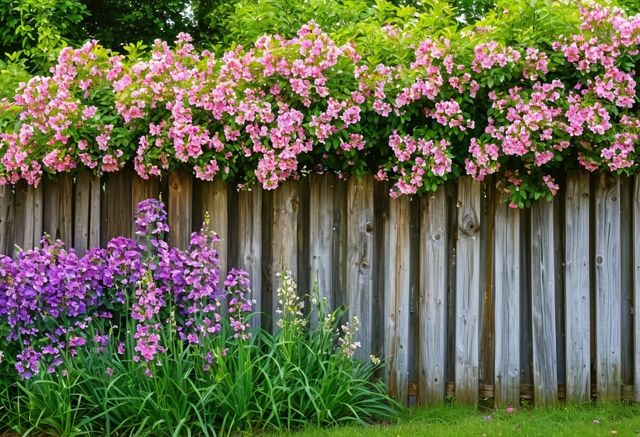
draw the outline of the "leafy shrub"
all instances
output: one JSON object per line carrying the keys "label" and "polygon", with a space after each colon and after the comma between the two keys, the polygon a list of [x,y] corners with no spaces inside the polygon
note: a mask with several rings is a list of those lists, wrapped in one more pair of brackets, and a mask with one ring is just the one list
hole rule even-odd
{"label": "leafy shrub", "polygon": [[[639,59],[640,16],[628,17],[622,10],[595,4],[578,9],[573,5],[553,4],[539,10],[518,2],[499,19],[496,10],[471,28],[447,38],[448,25],[437,26],[433,36],[426,35],[424,25],[386,25],[374,32],[375,47],[366,50],[367,62],[352,41],[339,44],[313,22],[303,26],[295,37],[261,36],[249,50],[238,47],[219,57],[208,51],[197,52],[189,36],[181,33],[174,48],[159,40],[152,48],[150,57],[111,55],[94,41],[76,50],[64,49],[51,77],[36,77],[23,86],[12,103],[20,109],[20,123],[9,123],[0,139],[0,183],[14,183],[21,179],[36,185],[43,173],[66,172],[83,165],[99,173],[116,171],[131,161],[143,179],[185,166],[203,181],[219,177],[245,185],[257,182],[271,190],[287,179],[298,178],[313,171],[360,176],[368,172],[393,182],[392,195],[423,193],[464,172],[480,180],[493,173],[512,206],[524,207],[540,197],[551,198],[557,190],[555,176],[567,167],[631,174],[637,170],[636,147],[640,125],[636,112],[637,87],[634,68]],[[550,23],[559,23],[566,16],[563,36],[550,30]],[[377,59],[386,63],[369,64]]]}
{"label": "leafy shrub", "polygon": [[294,428],[310,423],[321,425],[394,418],[399,405],[388,397],[384,384],[372,378],[376,366],[352,360],[354,324],[338,325],[345,311],[326,313],[322,302],[316,311],[324,322],[316,329],[308,329],[294,281],[286,274],[278,292],[281,305],[276,332],[270,333],[251,327],[253,302],[247,273],[231,269],[224,282],[224,290],[218,290],[218,260],[213,245],[218,238],[207,230],[192,234],[190,248],[184,251],[168,246],[162,237],[167,230],[165,209],[160,201],[148,200],[141,202],[136,220],[137,242],[120,236],[112,240],[106,249],[91,249],[83,258],[44,237],[40,248],[19,252],[16,258],[0,257],[0,349],[3,353],[0,388],[0,431],[57,435],[93,434],[120,435],[179,435],[189,433],[213,435],[262,429]]}

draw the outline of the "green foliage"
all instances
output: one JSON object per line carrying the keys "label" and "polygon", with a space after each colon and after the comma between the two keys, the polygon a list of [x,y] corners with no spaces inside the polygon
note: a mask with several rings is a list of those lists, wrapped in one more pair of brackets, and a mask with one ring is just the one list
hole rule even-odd
{"label": "green foliage", "polygon": [[[75,357],[68,356],[63,366],[65,373],[42,373],[29,380],[15,383],[8,389],[6,379],[0,391],[0,424],[0,432],[9,431],[50,435],[148,435],[159,436],[182,435],[235,435],[239,432],[252,433],[256,431],[295,429],[309,425],[330,426],[341,424],[363,424],[372,420],[388,420],[396,418],[402,407],[387,396],[383,382],[373,378],[378,366],[352,359],[354,325],[339,325],[345,314],[344,308],[326,314],[324,302],[320,301],[313,312],[316,327],[309,328],[310,316],[303,317],[295,283],[285,274],[279,293],[282,309],[275,334],[258,330],[250,341],[235,339],[227,318],[223,318],[223,331],[202,343],[189,345],[177,339],[171,326],[161,327],[162,344],[169,348],[147,370],[133,359],[134,341],[130,335],[125,354],[120,355],[112,341],[104,352],[82,348]],[[213,357],[207,358],[206,351],[213,351]]]}
{"label": "green foliage", "polygon": [[76,43],[82,39],[83,35],[81,24],[83,18],[87,12],[85,7],[77,0],[0,0],[0,53],[13,62],[19,61],[27,70],[33,73],[45,72],[50,64],[55,60],[58,50],[71,42]]}

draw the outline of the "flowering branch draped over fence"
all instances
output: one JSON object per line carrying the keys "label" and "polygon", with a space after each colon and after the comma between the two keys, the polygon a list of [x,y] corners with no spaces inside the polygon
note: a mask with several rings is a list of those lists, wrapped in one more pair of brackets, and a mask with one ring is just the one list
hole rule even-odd
{"label": "flowering branch draped over fence", "polygon": [[[6,115],[20,119],[0,135],[0,184],[23,180],[36,185],[44,173],[66,172],[83,165],[100,173],[117,171],[132,160],[138,174],[144,178],[180,167],[191,168],[198,178],[209,181],[218,176],[239,181],[241,186],[257,181],[270,190],[283,181],[311,171],[331,171],[340,175],[373,173],[394,183],[391,196],[434,190],[441,182],[465,172],[479,180],[493,173],[513,206],[523,207],[539,197],[552,197],[558,188],[553,176],[568,166],[579,166],[590,171],[634,172],[638,169],[636,146],[640,129],[634,68],[639,60],[640,16],[628,17],[619,9],[591,5],[580,10],[582,23],[579,32],[561,38],[550,47],[508,47],[489,40],[469,49],[440,38],[419,41],[410,65],[366,65],[354,44],[339,46],[313,23],[304,26],[293,40],[264,35],[248,51],[240,47],[217,58],[210,51],[196,52],[188,35],[180,35],[175,48],[157,40],[149,59],[137,60],[111,54],[93,40],[79,49],[63,49],[50,77],[36,77],[20,88],[14,100],[1,102]],[[386,26],[388,44],[408,45],[412,36],[392,26]]]}

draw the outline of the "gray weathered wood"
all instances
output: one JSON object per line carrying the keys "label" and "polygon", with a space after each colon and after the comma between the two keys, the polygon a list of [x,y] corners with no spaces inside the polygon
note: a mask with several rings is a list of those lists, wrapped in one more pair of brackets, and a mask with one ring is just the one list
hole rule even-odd
{"label": "gray weathered wood", "polygon": [[[310,186],[309,210],[310,214],[309,233],[309,244],[310,280],[313,287],[317,287],[318,298],[326,300],[328,308],[335,308],[334,291],[337,284],[336,276],[337,258],[338,254],[335,250],[336,227],[334,220],[336,214],[334,196],[336,178],[330,175],[313,176]],[[318,324],[316,308],[311,307],[312,317],[311,321],[313,326]]]}
{"label": "gray weathered wood", "polygon": [[373,263],[374,227],[374,211],[373,204],[374,194],[372,177],[368,176],[360,179],[353,177],[349,180],[347,189],[347,306],[351,317],[356,316],[360,321],[360,329],[355,340],[361,343],[361,348],[356,352],[356,356],[361,359],[367,360],[373,351],[372,345],[373,325],[373,276],[372,267]]}
{"label": "gray weathered wood", "polygon": [[534,401],[536,406],[547,406],[556,404],[558,400],[558,389],[556,343],[556,313],[555,288],[556,280],[555,276],[554,241],[556,237],[554,226],[554,202],[538,201],[531,206],[531,262],[532,312]]}
{"label": "gray weathered wood", "polygon": [[238,195],[238,220],[237,224],[238,228],[238,268],[244,269],[248,273],[255,301],[254,310],[257,313],[252,321],[255,328],[261,326],[261,316],[259,313],[264,310],[263,306],[262,267],[262,251],[263,233],[261,216],[262,206],[262,190],[258,189],[250,191],[241,191]]}
{"label": "gray weathered wood", "polygon": [[276,311],[278,304],[276,293],[282,280],[275,274],[289,271],[297,282],[298,260],[298,215],[300,202],[299,191],[299,184],[294,181],[287,181],[279,186],[273,193],[272,220],[272,239],[271,243],[272,257],[272,289],[274,294],[272,300],[272,307],[273,323],[277,322]]}
{"label": "gray weathered wood", "polygon": [[640,401],[640,307],[640,215],[640,176],[636,176],[634,181],[633,200],[633,227],[632,231],[633,235],[633,276],[634,308],[633,315],[634,321],[634,382],[635,380],[634,389],[635,401]]}
{"label": "gray weathered wood", "polygon": [[91,201],[91,175],[87,170],[82,170],[76,175],[75,190],[74,225],[74,237],[73,244],[78,255],[83,256],[89,247],[89,239],[90,219],[91,209],[90,205]]}
{"label": "gray weathered wood", "polygon": [[441,402],[445,396],[445,389],[446,341],[447,337],[446,324],[446,305],[448,261],[447,246],[447,201],[444,187],[440,187],[436,192],[421,200],[420,253],[419,283],[420,297],[418,315],[419,323],[418,346],[420,360],[418,378],[419,378],[418,401],[423,404]]}
{"label": "gray weathered wood", "polygon": [[410,199],[406,196],[390,200],[389,228],[386,234],[384,297],[385,335],[385,353],[387,382],[390,394],[405,405],[408,401],[409,365],[409,313],[411,278],[410,273]]}
{"label": "gray weathered wood", "polygon": [[193,180],[192,175],[186,172],[172,172],[169,177],[168,212],[169,236],[169,243],[176,247],[183,248],[187,248],[189,244],[192,225],[192,199]]}
{"label": "gray weathered wood", "polygon": [[89,247],[96,247],[100,246],[101,232],[101,224],[102,186],[102,181],[100,177],[93,175],[90,179],[90,202],[89,225]]}
{"label": "gray weathered wood", "polygon": [[[216,232],[220,240],[215,247],[219,256],[220,278],[219,288],[224,290],[224,283],[229,267],[229,222],[228,193],[228,185],[220,179],[216,179],[215,181],[202,184],[201,191],[201,198],[203,214],[207,214],[210,221],[210,229]],[[201,217],[197,222],[203,221],[205,217]]]}
{"label": "gray weathered wood", "polygon": [[620,178],[608,175],[600,175],[597,181],[595,194],[596,208],[595,214],[596,220],[595,251],[596,310],[596,377],[598,400],[620,400],[621,392],[621,266],[620,219]]}
{"label": "gray weathered wood", "polygon": [[590,195],[589,176],[583,172],[569,174],[566,181],[565,258],[565,297],[566,355],[566,400],[571,403],[586,402],[590,400],[590,289],[589,236],[590,221],[589,214],[589,201]]}
{"label": "gray weathered wood", "polygon": [[13,211],[14,197],[11,186],[4,185],[6,186],[0,186],[0,254],[9,254],[12,252],[13,244]]}
{"label": "gray weathered wood", "polygon": [[480,208],[481,186],[469,177],[460,177],[458,185],[458,232],[456,244],[456,274],[455,293],[456,297],[455,372],[456,400],[461,403],[475,403],[478,399],[479,334],[480,274]]}
{"label": "gray weathered wood", "polygon": [[520,264],[520,211],[509,208],[505,203],[496,206],[494,236],[495,313],[495,403],[499,406],[509,405],[515,406],[519,405],[520,391],[520,298],[521,291]]}
{"label": "gray weathered wood", "polygon": [[141,178],[136,174],[133,174],[131,181],[132,185],[131,190],[131,208],[132,214],[131,219],[132,227],[131,225],[132,238],[135,238],[135,217],[138,208],[138,204],[144,200],[151,198],[159,198],[159,180],[155,176],[145,180]]}
{"label": "gray weathered wood", "polygon": [[44,210],[43,231],[47,233],[54,239],[60,239],[68,246],[73,246],[73,235],[72,231],[74,218],[72,214],[73,208],[73,176],[69,173],[58,174],[57,180],[43,180],[44,196]]}

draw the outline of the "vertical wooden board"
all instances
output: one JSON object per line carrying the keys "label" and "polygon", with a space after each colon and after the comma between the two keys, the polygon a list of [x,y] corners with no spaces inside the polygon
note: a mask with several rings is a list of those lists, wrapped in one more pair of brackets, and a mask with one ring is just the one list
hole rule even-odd
{"label": "vertical wooden board", "polygon": [[102,220],[101,216],[102,210],[102,179],[98,176],[92,175],[90,178],[90,201],[89,224],[89,235],[88,239],[90,248],[99,247],[101,238],[101,228]]}
{"label": "vertical wooden board", "polygon": [[459,403],[474,403],[478,400],[479,330],[480,270],[480,208],[481,186],[469,177],[461,177],[458,182],[458,234],[456,244],[456,309],[455,354],[456,358],[455,375],[456,398]]}
{"label": "vertical wooden board", "polygon": [[215,181],[211,182],[202,183],[200,192],[202,205],[203,217],[196,218],[196,222],[201,226],[205,218],[205,214],[209,217],[210,223],[209,228],[216,232],[220,240],[216,245],[219,257],[220,278],[219,289],[224,290],[224,283],[229,267],[229,189],[228,184],[220,179],[216,179]]}
{"label": "vertical wooden board", "polygon": [[133,223],[132,196],[132,191],[131,187],[133,174],[132,170],[127,168],[115,173],[108,174],[106,180],[105,200],[103,213],[105,214],[104,221],[104,244],[112,238],[119,236],[130,237],[133,233],[132,228]]}
{"label": "vertical wooden board", "polygon": [[565,309],[566,339],[566,400],[570,403],[586,402],[590,400],[590,287],[589,232],[590,227],[589,206],[590,191],[589,176],[582,172],[577,173],[573,172],[567,176],[565,231]]}
{"label": "vertical wooden board", "polygon": [[558,400],[558,390],[556,344],[557,333],[556,328],[555,274],[556,268],[554,256],[554,206],[553,202],[538,201],[531,206],[531,283],[532,291],[531,295],[533,344],[533,393],[535,405],[543,407],[556,404]]}
{"label": "vertical wooden board", "polygon": [[32,231],[31,221],[26,218],[32,214],[31,202],[28,195],[28,186],[25,181],[20,181],[14,188],[15,207],[13,213],[13,218],[14,228],[12,245],[15,245],[14,253],[17,253],[17,246],[24,250],[28,250],[33,248],[32,239]]}
{"label": "vertical wooden board", "polygon": [[632,208],[633,186],[631,178],[624,176],[620,178],[621,221],[620,225],[621,251],[621,308],[621,381],[622,385],[633,385],[634,381],[633,372],[633,348],[632,348],[634,332],[633,327],[633,264],[632,247],[634,243],[634,234],[632,234]]}
{"label": "vertical wooden board", "polygon": [[597,181],[595,196],[596,206],[595,266],[596,294],[596,379],[598,400],[620,400],[621,392],[621,322],[620,318],[621,304],[621,282],[620,203],[620,178],[602,174]]}
{"label": "vertical wooden board", "polygon": [[445,373],[447,328],[446,330],[447,306],[446,302],[448,267],[447,240],[447,205],[445,187],[440,187],[436,192],[425,198],[421,199],[421,207],[419,287],[420,292],[419,307],[419,329],[418,338],[419,360],[419,396],[418,401],[422,404],[440,402],[444,400],[446,377]]}
{"label": "vertical wooden board", "polygon": [[494,238],[495,300],[495,380],[494,389],[496,405],[501,406],[508,405],[515,406],[519,405],[520,391],[520,296],[521,292],[520,263],[520,211],[509,208],[505,203],[496,207]]}
{"label": "vertical wooden board", "polygon": [[374,235],[374,194],[372,177],[368,176],[360,179],[353,177],[349,179],[347,191],[347,306],[351,317],[357,316],[360,321],[360,328],[355,340],[361,343],[361,347],[356,353],[357,358],[367,360],[373,351],[372,337],[373,331],[373,274],[372,270]]}
{"label": "vertical wooden board", "polygon": [[[274,323],[276,322],[276,311],[278,304],[276,292],[280,285],[281,279],[275,274],[289,271],[297,283],[298,261],[298,229],[299,225],[298,214],[300,204],[299,183],[295,181],[287,181],[279,186],[273,193],[271,240],[272,266],[273,275],[271,279],[273,292],[271,309]],[[299,292],[304,291],[299,288]]]}
{"label": "vertical wooden board", "polygon": [[142,179],[136,174],[132,174],[131,179],[131,209],[132,213],[131,218],[131,234],[132,238],[135,238],[135,216],[137,212],[138,204],[144,200],[152,198],[159,199],[159,180],[155,177],[151,177],[148,179]]}
{"label": "vertical wooden board", "polygon": [[56,179],[49,179],[43,180],[44,198],[44,209],[43,231],[50,235],[53,239],[60,239],[70,248],[73,244],[73,176],[67,172],[59,175]]}
{"label": "vertical wooden board", "polygon": [[634,182],[632,213],[633,213],[633,270],[634,316],[634,336],[633,340],[634,352],[634,393],[636,402],[640,402],[640,237],[640,199],[640,176],[636,175]]}
{"label": "vertical wooden board", "polygon": [[480,316],[479,327],[480,348],[479,357],[479,383],[493,385],[495,381],[495,337],[494,320],[495,314],[494,293],[494,255],[493,248],[495,221],[495,212],[496,206],[501,204],[502,200],[495,187],[495,182],[492,177],[482,183],[481,213],[480,222],[481,258],[480,269],[481,294],[479,312]]}
{"label": "vertical wooden board", "polygon": [[387,382],[390,394],[404,404],[408,404],[409,362],[409,332],[411,276],[410,265],[411,258],[410,245],[410,202],[407,195],[400,198],[390,200],[389,231],[386,235],[387,239],[386,256],[387,265],[385,271],[384,301],[385,312],[385,355],[387,374]]}
{"label": "vertical wooden board", "polygon": [[[336,181],[335,177],[331,175],[312,176],[310,187],[309,209],[310,213],[309,234],[310,249],[309,260],[309,277],[312,288],[317,287],[318,298],[326,300],[328,308],[335,308],[334,293],[336,283],[335,279],[338,253],[335,249],[335,240],[336,234],[334,202],[333,193]],[[316,308],[312,307],[312,325],[316,326],[318,322]]]}
{"label": "vertical wooden board", "polygon": [[192,196],[193,184],[193,178],[190,173],[183,171],[171,172],[169,177],[168,210],[169,234],[169,241],[170,245],[183,249],[187,248],[189,244],[192,224],[192,206],[193,200]]}
{"label": "vertical wooden board", "polygon": [[14,197],[11,186],[6,185],[4,186],[0,186],[0,254],[11,255],[13,248],[13,211]]}
{"label": "vertical wooden board", "polygon": [[264,310],[263,300],[264,291],[262,285],[262,266],[263,232],[261,216],[262,207],[262,190],[255,188],[251,191],[242,191],[238,193],[237,236],[238,258],[237,267],[243,269],[248,273],[255,301],[254,311],[256,315],[253,320],[253,324],[256,328],[261,326],[261,316],[260,312]]}
{"label": "vertical wooden board", "polygon": [[91,174],[86,170],[82,170],[76,175],[75,192],[74,225],[74,235],[73,244],[75,249],[79,256],[83,256],[89,247],[89,235],[91,207]]}

